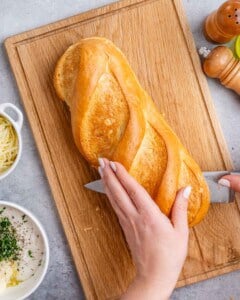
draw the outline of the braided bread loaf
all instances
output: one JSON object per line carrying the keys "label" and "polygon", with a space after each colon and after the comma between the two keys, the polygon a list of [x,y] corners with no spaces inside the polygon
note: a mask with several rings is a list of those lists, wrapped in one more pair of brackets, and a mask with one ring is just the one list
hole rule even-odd
{"label": "braided bread loaf", "polygon": [[81,153],[92,166],[98,166],[98,157],[105,157],[111,160],[121,162],[135,179],[142,184],[165,214],[169,217],[177,191],[181,188],[191,184],[193,189],[189,200],[188,215],[189,226],[192,226],[200,222],[207,212],[209,207],[209,191],[199,167],[191,157],[156,108],[151,98],[142,88],[122,52],[110,41],[104,38],[88,38],[70,46],[59,60],[56,67],[54,77],[54,85],[58,95],[61,99],[66,101],[70,108],[73,135],[76,144]]}

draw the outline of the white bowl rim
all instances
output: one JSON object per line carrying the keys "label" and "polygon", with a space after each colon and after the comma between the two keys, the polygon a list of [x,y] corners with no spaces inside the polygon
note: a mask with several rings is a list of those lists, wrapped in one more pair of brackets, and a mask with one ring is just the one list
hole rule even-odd
{"label": "white bowl rim", "polygon": [[17,127],[14,121],[8,114],[3,111],[1,111],[0,114],[0,116],[2,116],[8,120],[11,124],[15,130],[16,134],[17,134],[18,142],[19,148],[18,146],[18,151],[17,156],[12,165],[5,171],[1,174],[0,175],[0,180],[1,180],[8,176],[16,167],[19,161],[22,154],[22,143],[21,130],[22,129]]}
{"label": "white bowl rim", "polygon": [[28,216],[37,227],[43,239],[45,251],[45,260],[44,265],[42,269],[42,273],[38,280],[37,280],[35,285],[22,297],[15,299],[18,300],[23,300],[25,299],[35,292],[42,282],[46,275],[48,269],[49,263],[50,254],[48,237],[45,231],[45,230],[40,222],[35,216],[34,214],[27,209],[15,203],[10,202],[6,201],[1,201],[0,199],[0,205],[9,206],[18,210],[19,210]]}

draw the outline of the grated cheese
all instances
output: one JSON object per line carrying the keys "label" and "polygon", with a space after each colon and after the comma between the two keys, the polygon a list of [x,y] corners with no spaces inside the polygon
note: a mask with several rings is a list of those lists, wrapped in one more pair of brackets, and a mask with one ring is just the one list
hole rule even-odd
{"label": "grated cheese", "polygon": [[18,152],[18,140],[16,132],[12,125],[7,119],[2,116],[0,116],[0,174],[6,171],[14,162],[17,156]]}

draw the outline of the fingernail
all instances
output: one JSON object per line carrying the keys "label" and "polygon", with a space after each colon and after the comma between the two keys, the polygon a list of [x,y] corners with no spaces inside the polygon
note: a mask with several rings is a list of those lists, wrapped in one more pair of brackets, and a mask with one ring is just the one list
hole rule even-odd
{"label": "fingernail", "polygon": [[226,179],[220,179],[218,182],[218,184],[226,187],[230,187],[230,181]]}
{"label": "fingernail", "polygon": [[115,173],[117,170],[116,164],[114,162],[110,161],[109,163],[111,168]]}
{"label": "fingernail", "polygon": [[103,159],[104,158],[98,158],[98,161],[101,168],[104,169],[105,165],[105,163]]}
{"label": "fingernail", "polygon": [[185,199],[189,199],[190,193],[191,195],[192,187],[191,186],[187,186],[184,190],[183,192],[183,196]]}
{"label": "fingernail", "polygon": [[98,170],[99,173],[102,179],[103,175],[102,167],[99,166],[98,169]]}

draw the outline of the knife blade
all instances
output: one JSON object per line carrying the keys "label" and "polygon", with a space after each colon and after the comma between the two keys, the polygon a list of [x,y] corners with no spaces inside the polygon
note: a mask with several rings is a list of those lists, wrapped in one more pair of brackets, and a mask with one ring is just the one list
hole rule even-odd
{"label": "knife blade", "polygon": [[[203,172],[203,174],[208,185],[210,191],[210,195],[211,203],[227,203],[232,202],[234,201],[235,193],[233,190],[227,187],[222,186],[218,184],[218,181],[222,176],[230,174],[235,175],[240,175],[240,173],[238,172],[218,171],[214,171],[212,172]],[[101,179],[100,179],[88,183],[84,185],[87,189],[101,193],[105,193],[103,183]]]}
{"label": "knife blade", "polygon": [[231,188],[222,186],[218,184],[218,181],[222,176],[232,174],[237,174],[233,172],[231,172],[231,173],[227,171],[216,171],[211,172],[203,172],[203,174],[208,185],[210,193],[210,202],[213,203],[226,203],[233,202],[235,197],[235,193]]}
{"label": "knife blade", "polygon": [[88,183],[83,186],[90,190],[101,193],[105,194],[104,187],[103,183],[101,179],[97,180],[96,180]]}

